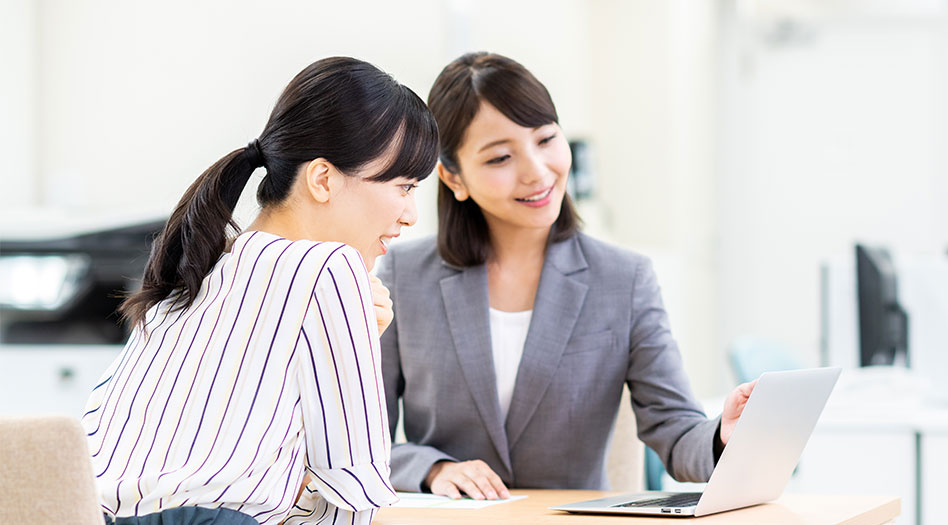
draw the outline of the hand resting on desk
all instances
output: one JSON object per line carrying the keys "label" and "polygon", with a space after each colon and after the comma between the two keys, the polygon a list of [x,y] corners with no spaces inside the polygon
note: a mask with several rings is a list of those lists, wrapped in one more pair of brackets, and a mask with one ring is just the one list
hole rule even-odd
{"label": "hand resting on desk", "polygon": [[[464,493],[476,500],[488,499],[489,500],[509,498],[509,492],[498,475],[483,461],[478,460],[460,462],[444,461],[434,463],[426,478],[425,483],[430,489],[432,493],[458,499]],[[725,446],[757,382],[755,381],[739,385],[729,394],[725,401],[721,420],[720,439]]]}
{"label": "hand resting on desk", "polygon": [[442,461],[434,464],[428,474],[425,481],[433,494],[445,496],[455,499],[461,498],[461,490],[474,500],[484,500],[506,499],[510,497],[509,492],[498,475],[482,459],[462,462]]}

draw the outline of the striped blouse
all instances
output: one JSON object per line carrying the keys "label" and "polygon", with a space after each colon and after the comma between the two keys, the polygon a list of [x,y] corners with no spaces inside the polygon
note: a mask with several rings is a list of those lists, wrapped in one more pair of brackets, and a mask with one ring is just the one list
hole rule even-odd
{"label": "striped blouse", "polygon": [[[291,241],[263,232],[246,232],[237,238],[230,253],[224,253],[205,279],[190,308],[176,309],[173,296],[147,311],[144,327],[136,328],[125,348],[93,390],[82,419],[87,433],[104,512],[115,517],[144,515],[179,506],[223,507],[239,511],[264,524],[369,523],[378,508],[398,500],[389,482],[390,441],[381,376],[377,326],[367,271],[357,250],[340,243]],[[311,480],[297,501],[297,493],[306,473]]]}

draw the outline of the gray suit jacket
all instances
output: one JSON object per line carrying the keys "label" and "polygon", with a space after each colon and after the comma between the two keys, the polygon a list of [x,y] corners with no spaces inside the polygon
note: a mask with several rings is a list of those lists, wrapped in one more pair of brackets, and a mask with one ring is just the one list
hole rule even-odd
{"label": "gray suit jacket", "polygon": [[640,439],[655,450],[676,480],[707,481],[714,466],[713,443],[719,419],[708,420],[692,394],[677,345],[673,339],[655,275],[648,259],[580,234],[548,248],[507,420],[501,421],[490,339],[487,273],[484,265],[459,269],[442,261],[433,238],[395,246],[381,261],[378,274],[393,295],[395,319],[382,338],[382,364],[391,430],[394,434],[401,399],[404,412],[404,427],[408,443],[392,447],[392,482],[398,490],[417,491],[435,461],[482,459],[512,488],[606,489],[605,452],[615,421],[623,385],[629,386]]}

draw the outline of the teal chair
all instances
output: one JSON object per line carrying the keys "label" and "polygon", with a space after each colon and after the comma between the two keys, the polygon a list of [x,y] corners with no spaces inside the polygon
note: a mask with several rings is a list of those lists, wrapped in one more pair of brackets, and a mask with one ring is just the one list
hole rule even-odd
{"label": "teal chair", "polygon": [[665,468],[658,455],[652,448],[646,446],[644,459],[645,469],[645,489],[651,491],[662,491],[662,479],[665,472]]}
{"label": "teal chair", "polygon": [[[738,383],[743,383],[751,381],[757,378],[764,372],[771,371],[790,370],[803,368],[803,364],[795,357],[789,347],[778,341],[757,336],[747,335],[736,338],[731,344],[728,351],[729,360]],[[647,490],[662,490],[662,478],[665,472],[665,468],[656,452],[650,448],[646,447],[645,454],[645,484]]]}
{"label": "teal chair", "polygon": [[744,383],[757,379],[763,372],[774,371],[791,370],[803,368],[803,364],[784,343],[772,339],[751,335],[744,335],[733,340],[728,351],[729,360],[736,379],[738,383]]}

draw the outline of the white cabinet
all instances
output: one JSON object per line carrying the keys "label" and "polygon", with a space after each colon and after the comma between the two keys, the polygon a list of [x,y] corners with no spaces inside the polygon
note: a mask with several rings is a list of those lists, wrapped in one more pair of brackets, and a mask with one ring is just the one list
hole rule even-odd
{"label": "white cabinet", "polygon": [[927,524],[945,523],[948,519],[943,499],[948,493],[948,441],[948,428],[927,432],[921,436],[921,462],[920,466],[922,489],[921,495],[922,515],[922,523]]}
{"label": "white cabinet", "polygon": [[913,525],[917,522],[915,505],[916,497],[916,432],[907,428],[875,428],[858,426],[844,427],[833,425],[818,426],[809,441],[787,490],[791,492],[814,494],[873,494],[899,496],[902,502],[902,511],[895,523]]}
{"label": "white cabinet", "polygon": [[937,525],[947,523],[941,499],[948,491],[945,469],[948,465],[948,404],[939,403],[929,392],[917,387],[920,383],[914,374],[880,370],[846,370],[841,378],[802,457],[790,489],[801,492],[888,494],[897,495],[902,498],[902,512],[896,523],[903,525]]}
{"label": "white cabinet", "polygon": [[0,346],[0,415],[62,414],[80,417],[88,396],[104,372],[121,351],[122,347],[113,345],[74,345],[36,346],[19,345],[15,346]]}

